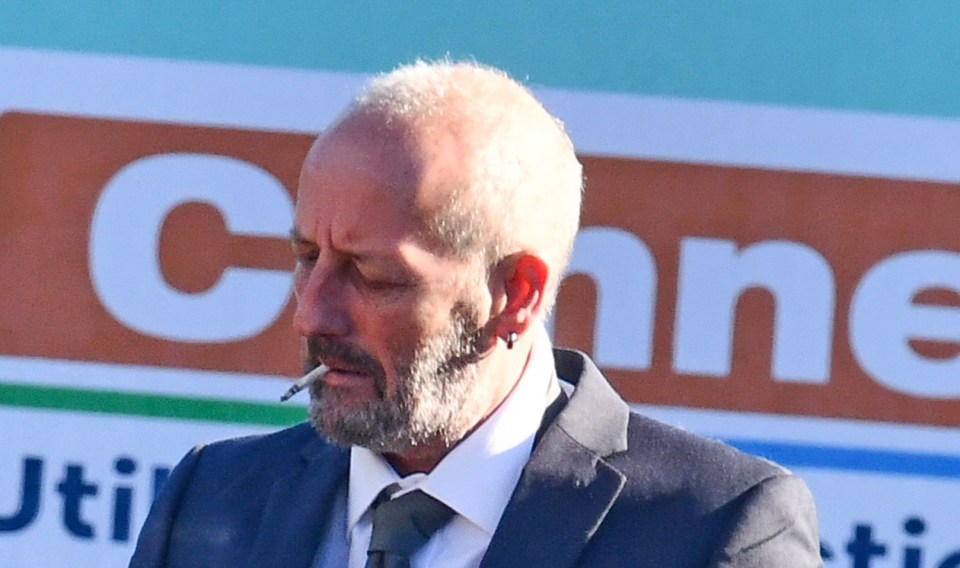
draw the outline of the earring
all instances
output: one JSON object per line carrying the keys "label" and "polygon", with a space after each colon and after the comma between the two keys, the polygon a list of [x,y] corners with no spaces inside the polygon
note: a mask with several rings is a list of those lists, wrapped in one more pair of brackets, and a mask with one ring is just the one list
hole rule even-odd
{"label": "earring", "polygon": [[514,345],[518,338],[518,332],[512,331],[507,334],[506,343],[507,349],[512,349]]}

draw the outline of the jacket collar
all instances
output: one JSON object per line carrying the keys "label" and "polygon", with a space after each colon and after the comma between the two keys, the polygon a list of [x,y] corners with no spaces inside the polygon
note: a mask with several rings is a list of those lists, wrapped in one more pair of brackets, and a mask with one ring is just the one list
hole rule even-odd
{"label": "jacket collar", "polygon": [[548,428],[534,450],[481,564],[481,568],[492,568],[528,565],[547,565],[559,568],[572,565],[604,519],[625,485],[625,475],[605,461],[606,456],[627,450],[626,433],[630,410],[586,356],[574,351],[554,350],[557,372],[560,378],[575,385],[575,389],[567,405]]}

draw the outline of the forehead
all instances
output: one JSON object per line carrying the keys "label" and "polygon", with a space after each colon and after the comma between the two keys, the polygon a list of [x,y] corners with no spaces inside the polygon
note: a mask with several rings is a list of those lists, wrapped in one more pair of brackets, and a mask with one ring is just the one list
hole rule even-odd
{"label": "forehead", "polygon": [[388,127],[380,119],[364,116],[355,116],[339,123],[317,140],[304,163],[297,196],[295,231],[310,239],[312,232],[330,230],[332,237],[345,237],[369,230],[383,238],[418,238],[427,217],[447,200],[463,170],[456,143],[435,129]]}
{"label": "forehead", "polygon": [[355,122],[337,125],[315,143],[304,163],[299,184],[295,213],[294,231],[300,238],[326,246],[329,241],[334,247],[357,254],[374,254],[397,246],[400,242],[415,239],[420,225],[416,203],[420,168],[415,156],[405,150],[403,140],[376,125]]}

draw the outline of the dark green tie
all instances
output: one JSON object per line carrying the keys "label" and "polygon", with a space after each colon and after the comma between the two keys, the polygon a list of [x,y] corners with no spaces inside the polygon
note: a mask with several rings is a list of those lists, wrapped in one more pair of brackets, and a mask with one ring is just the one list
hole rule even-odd
{"label": "dark green tie", "polygon": [[[393,499],[386,500],[383,492],[374,505],[372,534],[365,568],[410,568],[410,557],[425,544],[435,532],[444,526],[454,516],[454,511],[439,501],[417,489]],[[386,492],[395,491],[395,487],[391,486],[384,490]]]}

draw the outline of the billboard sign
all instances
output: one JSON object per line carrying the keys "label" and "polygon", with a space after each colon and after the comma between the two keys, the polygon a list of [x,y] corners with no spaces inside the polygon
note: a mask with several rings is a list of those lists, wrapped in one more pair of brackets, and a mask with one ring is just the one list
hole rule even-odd
{"label": "billboard sign", "polygon": [[[643,412],[778,461],[804,475],[819,502],[826,565],[960,567],[954,503],[960,500],[960,231],[953,220],[960,209],[960,164],[942,159],[960,144],[960,122],[552,90],[536,92],[566,122],[586,168],[587,190],[581,230],[551,328],[557,343],[588,350],[628,401]],[[346,103],[363,78],[353,75],[0,49],[0,76],[18,78],[0,85],[0,193],[2,197],[0,343],[0,562],[5,566],[124,564],[154,494],[180,456],[197,442],[274,429],[303,419],[303,402],[281,407],[274,402],[298,368],[291,314],[289,233],[297,171],[312,139]]]}

